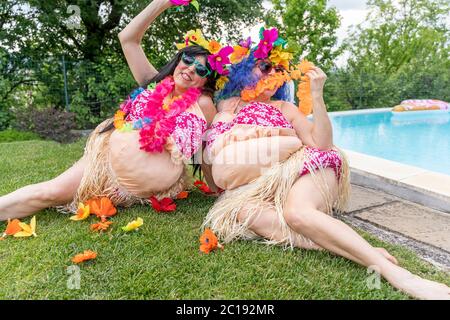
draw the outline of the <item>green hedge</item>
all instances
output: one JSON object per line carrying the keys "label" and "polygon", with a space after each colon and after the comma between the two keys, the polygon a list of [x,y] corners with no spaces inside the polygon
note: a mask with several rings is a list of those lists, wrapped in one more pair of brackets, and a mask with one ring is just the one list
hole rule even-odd
{"label": "green hedge", "polygon": [[0,131],[0,143],[7,142],[21,141],[34,140],[41,140],[37,134],[30,132],[18,131],[13,129],[9,129],[4,131]]}

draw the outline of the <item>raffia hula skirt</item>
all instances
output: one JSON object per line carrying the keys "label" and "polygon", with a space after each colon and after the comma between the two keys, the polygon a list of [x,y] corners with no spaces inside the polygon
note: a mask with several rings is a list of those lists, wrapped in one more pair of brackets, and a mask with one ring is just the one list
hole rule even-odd
{"label": "raffia hula skirt", "polygon": [[108,119],[98,125],[88,138],[83,157],[87,162],[80,184],[72,202],[64,206],[57,207],[58,211],[68,213],[75,213],[79,203],[93,198],[108,197],[115,206],[129,207],[135,204],[144,204],[149,203],[149,199],[152,195],[159,199],[166,197],[174,197],[186,188],[190,182],[186,174],[186,167],[174,147],[173,141],[169,141],[165,152],[152,154],[140,150],[139,135],[137,129],[130,132],[120,132],[114,129],[102,133],[100,132],[114,120]]}
{"label": "raffia hula skirt", "polygon": [[[285,221],[283,213],[289,192],[295,183],[304,174],[309,173],[318,187],[325,201],[327,214],[333,215],[333,209],[337,212],[341,213],[345,211],[350,191],[349,167],[345,155],[337,147],[330,151],[320,152],[309,147],[303,146],[294,152],[286,159],[272,166],[263,172],[259,177],[248,183],[224,192],[211,209],[204,221],[203,228],[211,228],[221,241],[228,243],[235,240],[261,240],[269,244],[275,244],[293,248],[296,240],[311,245],[315,244],[311,240],[300,234],[293,231]],[[249,229],[249,222],[260,213],[262,209],[268,207],[274,209],[282,228],[282,239],[275,240],[271,239],[263,239]],[[339,157],[340,166],[334,167],[338,181],[338,195],[334,202],[324,175],[324,169],[330,167],[328,161],[321,161],[320,157],[332,153],[331,157]],[[238,215],[243,208],[248,208],[249,203],[253,206],[245,221],[238,221]]]}

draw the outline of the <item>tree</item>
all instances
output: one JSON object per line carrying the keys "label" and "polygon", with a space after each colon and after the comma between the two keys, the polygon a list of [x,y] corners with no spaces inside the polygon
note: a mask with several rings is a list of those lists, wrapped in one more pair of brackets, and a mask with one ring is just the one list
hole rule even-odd
{"label": "tree", "polygon": [[345,100],[333,101],[337,104],[331,108],[337,109],[350,105],[354,108],[391,107],[406,99],[415,99],[432,98],[450,101],[450,93],[447,89],[450,85],[450,30],[445,21],[450,10],[450,3],[446,0],[369,0],[368,5],[370,10],[365,22],[357,26],[344,42],[343,46],[349,53],[349,59],[346,66],[338,71],[329,80],[333,79],[334,85],[329,87],[328,97],[346,96]]}
{"label": "tree", "polygon": [[337,43],[336,31],[340,25],[340,18],[336,8],[327,8],[327,0],[272,0],[274,7],[270,10],[266,16],[265,21],[268,26],[277,26],[287,39],[290,46],[294,49],[296,59],[302,58],[306,58],[327,70],[332,66],[336,57],[340,55],[340,50],[334,48]]}
{"label": "tree", "polygon": [[[89,114],[83,111],[83,118],[98,122],[103,116],[102,111],[110,112],[136,84],[132,80],[117,36],[130,20],[149,4],[152,0],[57,0],[53,1],[35,0],[2,0],[0,4],[0,47],[8,58],[1,59],[18,61],[15,83],[23,81],[31,75],[35,81],[32,91],[60,108],[64,108],[64,97],[62,69],[62,55],[67,62],[66,66],[72,102],[76,103],[78,113],[83,108],[89,107]],[[173,43],[182,41],[182,37],[189,29],[202,28],[206,36],[227,40],[237,40],[243,28],[259,22],[262,15],[262,0],[202,0],[200,14],[191,7],[185,8],[183,12],[165,12],[152,25],[144,37],[142,44],[151,62],[159,69],[177,51]],[[11,85],[11,73],[0,75],[0,84],[8,82],[8,87],[14,90],[2,91],[10,97],[16,93],[24,93],[24,87]],[[70,27],[75,21],[76,27]],[[91,118],[92,113],[97,120]]]}
{"label": "tree", "polygon": [[444,58],[442,54],[448,53],[449,43],[449,31],[445,20],[450,10],[450,3],[446,0],[400,0],[396,1],[390,0],[370,0],[368,4],[370,11],[367,20],[368,27],[366,28],[362,25],[357,26],[356,30],[347,40],[344,45],[350,52],[349,66],[354,66],[360,63],[372,65],[379,71],[389,75],[398,71],[404,66],[429,59],[436,61],[435,57]]}

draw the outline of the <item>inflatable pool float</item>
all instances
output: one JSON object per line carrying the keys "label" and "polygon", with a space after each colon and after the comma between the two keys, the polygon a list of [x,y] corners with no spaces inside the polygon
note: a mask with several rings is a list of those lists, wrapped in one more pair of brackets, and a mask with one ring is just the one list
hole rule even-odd
{"label": "inflatable pool float", "polygon": [[424,124],[424,123],[431,124],[443,124],[450,121],[450,104],[446,102],[438,100],[405,100],[399,105],[394,107],[391,111],[392,116],[391,121],[394,125],[401,125]]}
{"label": "inflatable pool float", "polygon": [[395,106],[392,110],[393,113],[413,112],[420,111],[450,111],[450,103],[438,100],[434,100],[428,99],[430,100],[408,100],[402,101],[400,105]]}

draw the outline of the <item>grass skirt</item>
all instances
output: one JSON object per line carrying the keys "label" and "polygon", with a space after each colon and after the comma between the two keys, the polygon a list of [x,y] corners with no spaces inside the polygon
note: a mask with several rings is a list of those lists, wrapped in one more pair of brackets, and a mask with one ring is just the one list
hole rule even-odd
{"label": "grass skirt", "polygon": [[[126,189],[119,185],[109,160],[109,139],[114,129],[103,133],[99,133],[114,120],[108,119],[98,125],[88,138],[84,153],[84,157],[87,164],[84,171],[82,179],[72,202],[63,206],[57,207],[58,211],[66,213],[76,213],[79,202],[84,202],[92,198],[107,197],[112,201],[115,206],[128,207],[138,204],[144,204],[149,203],[148,198],[141,198],[128,192]],[[159,199],[167,197],[174,198],[182,191],[186,189],[189,181],[185,168],[182,174],[176,183],[172,185],[169,189],[162,192],[155,193],[154,196]]]}
{"label": "grass skirt", "polygon": [[[338,198],[333,202],[331,193],[324,177],[324,168],[303,148],[292,154],[288,159],[273,166],[257,179],[250,183],[232,190],[225,191],[210,210],[203,224],[203,228],[211,228],[221,241],[225,243],[240,239],[249,240],[262,238],[249,229],[249,225],[255,216],[268,206],[274,209],[282,228],[283,238],[278,240],[265,239],[265,243],[283,245],[287,247],[294,247],[295,239],[311,245],[315,244],[311,240],[292,230],[285,221],[283,213],[289,192],[299,177],[304,165],[307,166],[315,183],[319,188],[326,205],[326,213],[333,216],[333,208],[339,213],[343,213],[347,206],[350,190],[349,166],[344,154],[339,149],[335,148],[342,160],[342,164],[339,172],[338,191]],[[238,221],[238,214],[250,204],[255,205],[244,221]],[[320,169],[315,171],[313,164]]]}

